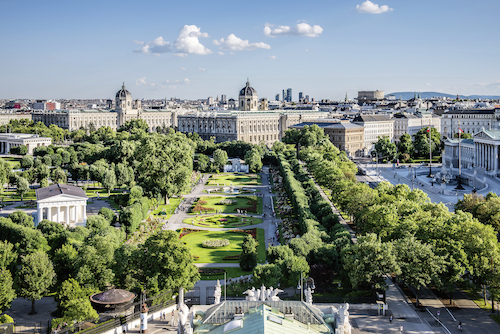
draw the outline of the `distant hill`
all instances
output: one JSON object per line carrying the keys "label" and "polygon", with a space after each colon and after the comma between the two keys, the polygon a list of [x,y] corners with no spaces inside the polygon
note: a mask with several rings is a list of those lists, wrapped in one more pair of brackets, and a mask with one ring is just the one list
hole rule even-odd
{"label": "distant hill", "polygon": [[[453,99],[455,99],[457,95],[443,93],[437,92],[417,92],[417,97],[419,93],[422,99],[437,97],[447,97]],[[416,92],[393,92],[395,93],[386,94],[386,96],[390,95],[394,95],[398,100],[400,97],[404,100],[408,100],[414,98]],[[468,96],[460,95],[458,96],[462,99],[500,99],[500,96],[482,95],[472,95]]]}

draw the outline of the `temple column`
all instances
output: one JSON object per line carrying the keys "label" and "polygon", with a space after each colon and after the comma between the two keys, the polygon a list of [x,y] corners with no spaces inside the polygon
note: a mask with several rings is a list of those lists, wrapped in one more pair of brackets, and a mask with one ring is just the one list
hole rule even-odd
{"label": "temple column", "polygon": [[67,207],[66,205],[66,212],[65,216],[66,224],[69,225],[70,221],[69,217],[70,211],[69,213],[70,208],[69,204]]}
{"label": "temple column", "polygon": [[493,147],[494,155],[493,153],[494,163],[494,171],[495,177],[497,172],[498,166],[498,146],[494,145]]}
{"label": "temple column", "polygon": [[73,219],[76,225],[77,221],[77,206],[75,206],[77,205],[73,206]]}
{"label": "temple column", "polygon": [[82,220],[85,224],[86,222],[86,209],[85,205],[83,205],[81,206],[82,214]]}
{"label": "temple column", "polygon": [[60,223],[61,219],[60,221],[60,206],[57,206],[57,216],[56,214],[57,223]]}
{"label": "temple column", "polygon": [[43,208],[41,208],[39,207],[37,211],[37,225],[42,221],[43,217]]}

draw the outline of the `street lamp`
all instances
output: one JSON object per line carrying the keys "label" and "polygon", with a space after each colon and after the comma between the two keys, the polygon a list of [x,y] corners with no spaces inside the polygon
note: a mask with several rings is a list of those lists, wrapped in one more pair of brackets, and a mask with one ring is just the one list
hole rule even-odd
{"label": "street lamp", "polygon": [[[315,292],[313,291],[315,288],[314,279],[311,277],[306,277],[308,278],[303,277],[303,275],[301,272],[301,277],[296,288],[300,290],[301,300],[302,302],[303,300],[303,291],[306,290],[308,289],[306,288],[311,288],[312,291],[310,292]],[[305,288],[304,286],[305,283]]]}

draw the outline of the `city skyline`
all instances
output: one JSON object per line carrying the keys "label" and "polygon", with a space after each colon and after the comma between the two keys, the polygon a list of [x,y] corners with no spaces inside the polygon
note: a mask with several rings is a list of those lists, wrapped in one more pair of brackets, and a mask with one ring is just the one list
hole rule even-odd
{"label": "city skyline", "polygon": [[0,57],[3,68],[0,84],[0,99],[29,98],[35,99],[88,98],[111,99],[123,81],[135,98],[154,99],[166,98],[197,99],[226,94],[228,98],[235,98],[248,77],[260,97],[271,99],[284,88],[293,88],[295,102],[300,91],[316,99],[344,99],[346,92],[351,99],[361,90],[383,90],[387,93],[398,91],[430,91],[466,95],[499,95],[500,83],[496,61],[500,48],[496,43],[499,25],[495,17],[500,5],[493,1],[423,1],[409,3],[353,0],[340,3],[325,1],[307,2],[287,1],[240,3],[221,1],[209,3],[198,1],[175,2],[171,1],[123,2],[114,1],[77,3],[60,1],[32,1],[2,2],[0,6],[1,30],[0,39],[6,50]]}

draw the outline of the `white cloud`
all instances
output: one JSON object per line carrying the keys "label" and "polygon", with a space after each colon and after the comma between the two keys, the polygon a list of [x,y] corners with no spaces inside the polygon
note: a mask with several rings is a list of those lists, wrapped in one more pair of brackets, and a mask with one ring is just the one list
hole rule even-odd
{"label": "white cloud", "polygon": [[283,26],[281,25],[273,29],[273,25],[266,24],[264,30],[264,34],[271,37],[293,35],[300,36],[315,37],[319,36],[323,32],[323,28],[318,25],[312,26],[306,23],[298,23],[295,27]]}
{"label": "white cloud", "polygon": [[207,48],[200,43],[199,38],[208,38],[208,33],[202,33],[200,28],[194,25],[185,25],[180,31],[179,36],[176,42],[176,49],[183,53],[205,55],[213,52]]}
{"label": "white cloud", "polygon": [[133,42],[135,43],[143,46],[139,49],[135,49],[134,52],[147,54],[148,53],[159,54],[168,52],[172,51],[172,47],[169,42],[164,40],[162,36],[160,36],[155,39],[149,42],[135,41]]}
{"label": "white cloud", "polygon": [[260,48],[263,49],[271,49],[270,45],[262,42],[255,43],[251,43],[247,40],[243,40],[239,38],[233,34],[230,34],[226,39],[222,38],[218,40],[214,40],[213,43],[218,46],[222,49],[235,51],[252,50]]}
{"label": "white cloud", "polygon": [[269,56],[268,58],[273,60],[277,58],[276,56],[272,55],[273,56]]}
{"label": "white cloud", "polygon": [[220,52],[217,52],[218,55],[224,55],[224,52],[218,51]]}
{"label": "white cloud", "polygon": [[205,72],[207,70],[204,68],[198,68],[199,71]]}
{"label": "white cloud", "polygon": [[148,82],[145,77],[141,77],[143,78],[136,79],[136,86],[146,86],[154,90],[158,90],[173,89],[177,87],[179,85],[185,84],[189,84],[190,82],[191,81],[187,78],[182,79],[184,80],[166,80],[166,81],[162,83],[158,83]]}
{"label": "white cloud", "polygon": [[180,66],[180,70],[185,71],[186,69],[187,68],[181,67]]}
{"label": "white cloud", "polygon": [[189,54],[194,54],[205,55],[213,52],[200,43],[199,38],[208,38],[208,33],[202,33],[200,28],[194,25],[186,25],[180,29],[179,36],[174,44],[170,44],[170,42],[164,40],[162,36],[159,37],[149,42],[138,41],[134,41],[135,44],[142,45],[141,49],[135,49],[134,52],[148,54],[158,54],[170,52],[175,52],[174,55],[181,57],[185,57]]}
{"label": "white cloud", "polygon": [[377,14],[379,14],[390,11],[393,11],[393,9],[386,5],[379,6],[378,4],[375,4],[369,0],[367,0],[361,4],[356,6],[356,10],[360,13]]}

